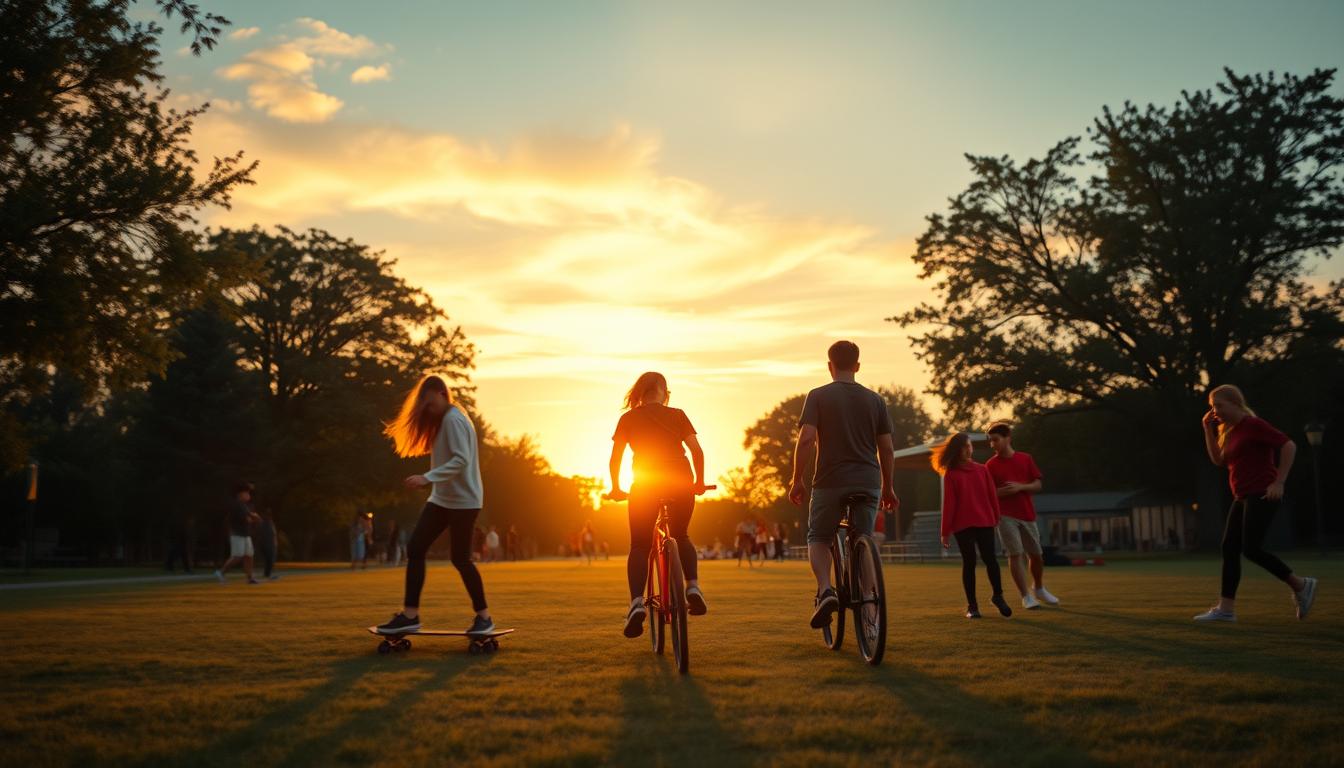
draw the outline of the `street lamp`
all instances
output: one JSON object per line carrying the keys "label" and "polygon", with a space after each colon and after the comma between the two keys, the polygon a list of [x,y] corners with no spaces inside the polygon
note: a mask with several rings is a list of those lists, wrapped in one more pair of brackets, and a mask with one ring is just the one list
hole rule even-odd
{"label": "street lamp", "polygon": [[1323,526],[1323,513],[1321,497],[1320,470],[1320,447],[1323,440],[1324,426],[1320,421],[1309,423],[1304,429],[1308,442],[1312,450],[1316,512],[1316,525],[1318,546],[1320,547],[1322,557],[1326,556],[1326,550]]}

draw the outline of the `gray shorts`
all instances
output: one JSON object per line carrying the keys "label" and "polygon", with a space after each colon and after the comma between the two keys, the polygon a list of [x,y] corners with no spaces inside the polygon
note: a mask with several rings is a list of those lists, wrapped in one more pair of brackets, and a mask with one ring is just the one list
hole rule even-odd
{"label": "gray shorts", "polygon": [[997,530],[1005,552],[1008,556],[1020,556],[1025,552],[1032,555],[1042,555],[1042,550],[1039,537],[1039,531],[1035,522],[1023,521],[1006,515],[1001,517]]}
{"label": "gray shorts", "polygon": [[866,493],[872,499],[866,503],[855,505],[851,510],[851,524],[856,532],[872,534],[873,530],[881,491],[877,489],[858,487],[839,487],[835,488],[813,488],[809,513],[807,540],[810,543],[828,543],[832,540],[844,513],[844,500],[846,496],[856,493]]}

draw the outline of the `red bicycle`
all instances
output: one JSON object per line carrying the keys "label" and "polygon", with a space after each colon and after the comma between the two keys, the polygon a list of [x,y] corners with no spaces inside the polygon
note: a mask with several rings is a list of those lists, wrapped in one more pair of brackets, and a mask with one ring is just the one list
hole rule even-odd
{"label": "red bicycle", "polygon": [[[660,498],[658,512],[653,529],[644,604],[648,615],[651,642],[654,653],[663,655],[669,628],[672,637],[673,655],[679,673],[686,674],[689,668],[688,616],[685,589],[685,577],[680,558],[679,546],[669,531],[670,500]],[[715,490],[717,485],[707,485],[704,490]]]}

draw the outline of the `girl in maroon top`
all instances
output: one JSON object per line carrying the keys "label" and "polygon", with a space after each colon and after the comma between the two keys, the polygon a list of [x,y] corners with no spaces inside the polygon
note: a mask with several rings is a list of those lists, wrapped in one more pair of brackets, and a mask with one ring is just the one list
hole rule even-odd
{"label": "girl in maroon top", "polygon": [[[707,605],[698,583],[697,552],[687,533],[696,497],[707,490],[704,480],[704,455],[691,422],[683,410],[667,407],[670,395],[665,377],[660,373],[648,372],[641,375],[626,395],[624,412],[616,425],[609,465],[612,488],[608,498],[618,501],[628,498],[631,545],[627,566],[628,581],[631,599],[624,628],[625,637],[641,636],[647,611],[643,603],[653,531],[661,500],[668,501],[670,534],[676,541],[685,578],[688,613],[701,616],[707,612]],[[621,489],[620,471],[627,444],[633,452],[634,481],[628,495]],[[690,451],[692,461],[687,461],[686,448]]]}
{"label": "girl in maroon top", "polygon": [[948,549],[948,535],[955,536],[963,559],[962,582],[968,604],[965,615],[969,619],[980,618],[975,590],[975,549],[979,549],[993,592],[991,601],[1005,618],[1011,616],[1012,611],[1003,596],[999,566],[994,552],[995,532],[1000,516],[996,486],[987,469],[973,460],[970,439],[966,433],[957,433],[932,452],[932,467],[943,476],[942,502],[941,545]]}
{"label": "girl in maroon top", "polygon": [[1315,596],[1317,579],[1297,577],[1282,560],[1261,548],[1264,536],[1283,496],[1284,484],[1295,458],[1295,445],[1288,437],[1254,414],[1241,391],[1233,385],[1221,385],[1210,392],[1209,399],[1211,408],[1203,418],[1204,437],[1209,457],[1217,465],[1227,467],[1234,500],[1228,515],[1222,546],[1223,561],[1221,595],[1218,603],[1206,612],[1194,617],[1196,621],[1235,621],[1235,597],[1241,574],[1240,559],[1243,555],[1292,587],[1297,617],[1305,620]]}

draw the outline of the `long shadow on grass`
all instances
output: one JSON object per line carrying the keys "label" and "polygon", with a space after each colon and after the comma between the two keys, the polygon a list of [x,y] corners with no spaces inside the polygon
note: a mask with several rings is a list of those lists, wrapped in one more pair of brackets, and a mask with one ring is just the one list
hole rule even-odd
{"label": "long shadow on grass", "polygon": [[736,743],[720,726],[713,707],[694,678],[677,674],[669,660],[658,659],[650,672],[626,679],[620,687],[623,704],[623,719],[618,740],[607,763],[611,765],[667,766],[743,764],[749,757],[744,747]]}
{"label": "long shadow on grass", "polygon": [[993,765],[1008,762],[1024,765],[1087,765],[1099,762],[1085,751],[1064,742],[1058,734],[1043,733],[1028,723],[1012,708],[969,694],[956,684],[930,676],[906,666],[883,666],[873,671],[875,683],[885,688],[904,704],[904,708],[937,732],[938,739],[951,755],[975,763]]}
{"label": "long shadow on grass", "polygon": [[[1103,653],[1111,663],[1124,667],[1126,658],[1159,662],[1165,665],[1177,665],[1203,672],[1266,675],[1314,684],[1321,681],[1321,665],[1310,658],[1268,655],[1263,648],[1243,646],[1250,637],[1212,638],[1210,643],[1200,644],[1173,638],[1144,636],[1132,631],[1114,634],[1103,634],[1081,630],[1074,624],[1063,626],[1049,622],[1022,621],[1017,625],[1028,630],[1056,634],[1075,644],[1086,644],[1086,650]],[[1072,610],[1071,613],[1105,619],[1113,618],[1112,614],[1086,614]],[[1150,631],[1155,628],[1152,621],[1143,626]]]}
{"label": "long shadow on grass", "polygon": [[392,696],[384,705],[321,723],[318,728],[304,730],[301,741],[284,732],[293,728],[309,714],[336,699],[351,695],[351,691],[366,674],[398,666],[399,659],[360,657],[333,664],[328,678],[294,701],[286,703],[264,713],[240,729],[231,731],[193,754],[151,758],[142,765],[174,764],[179,765],[235,765],[249,752],[272,738],[283,738],[291,745],[285,754],[275,760],[274,764],[287,765],[331,764],[333,756],[342,744],[340,733],[366,734],[382,722],[395,719],[396,713],[409,708],[429,691],[439,689],[469,665],[469,660],[450,658],[415,663],[413,668],[434,670],[429,677]]}

